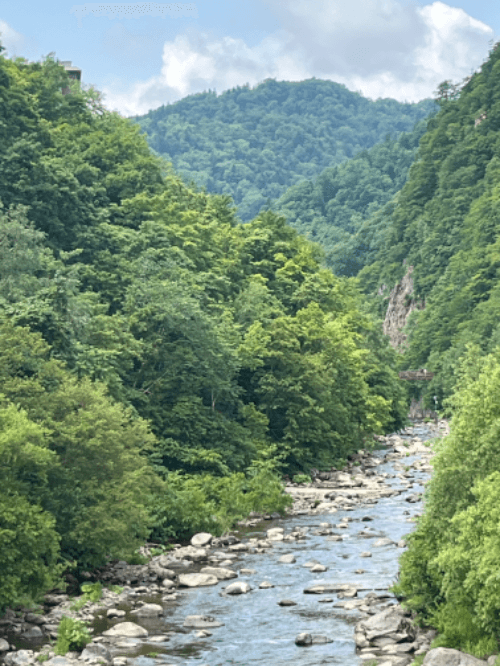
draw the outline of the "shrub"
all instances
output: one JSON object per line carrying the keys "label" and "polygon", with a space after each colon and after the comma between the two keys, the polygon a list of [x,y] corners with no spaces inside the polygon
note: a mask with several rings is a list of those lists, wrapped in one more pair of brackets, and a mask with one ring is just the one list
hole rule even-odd
{"label": "shrub", "polygon": [[53,651],[58,655],[65,655],[68,651],[82,649],[91,639],[90,633],[86,625],[81,621],[64,616],[61,620],[58,630],[57,640]]}
{"label": "shrub", "polygon": [[305,483],[310,483],[311,481],[311,477],[305,474],[296,474],[293,478],[293,482],[298,484]]}

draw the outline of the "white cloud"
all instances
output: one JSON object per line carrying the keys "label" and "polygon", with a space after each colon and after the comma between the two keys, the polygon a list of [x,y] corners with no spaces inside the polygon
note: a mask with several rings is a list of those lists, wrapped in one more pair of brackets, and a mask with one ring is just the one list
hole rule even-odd
{"label": "white cloud", "polygon": [[246,83],[253,85],[269,77],[279,80],[301,80],[312,77],[335,80],[372,98],[391,97],[401,100],[415,101],[432,95],[438,84],[445,79],[460,80],[477,68],[487,55],[493,31],[489,26],[469,16],[466,12],[438,1],[422,6],[398,0],[267,0],[280,21],[281,28],[250,48],[243,39],[230,37],[216,38],[205,33],[192,30],[164,44],[161,71],[156,77],[136,84],[127,91],[120,91],[116,85],[104,89],[107,105],[127,115],[142,113],[158,106],[204,90],[215,89],[219,92]]}
{"label": "white cloud", "polygon": [[16,31],[6,22],[0,19],[0,42],[5,48],[9,56],[18,56],[24,45],[24,37]]}

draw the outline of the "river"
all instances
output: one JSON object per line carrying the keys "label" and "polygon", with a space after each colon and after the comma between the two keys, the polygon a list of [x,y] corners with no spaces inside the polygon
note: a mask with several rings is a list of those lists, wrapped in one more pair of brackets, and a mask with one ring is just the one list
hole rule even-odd
{"label": "river", "polygon": [[[354,639],[354,625],[360,618],[359,612],[346,610],[335,605],[338,600],[336,595],[304,594],[304,589],[314,583],[328,580],[361,586],[360,598],[371,590],[386,590],[395,581],[401,549],[393,545],[373,547],[375,537],[388,537],[396,543],[413,529],[415,514],[422,512],[421,502],[411,504],[404,500],[409,495],[422,491],[429,474],[412,469],[414,486],[395,496],[379,499],[376,504],[361,503],[349,511],[339,510],[336,514],[308,515],[273,521],[272,526],[281,526],[289,533],[294,527],[307,528],[307,539],[297,542],[280,542],[264,554],[242,553],[232,568],[239,572],[238,579],[248,582],[254,588],[250,593],[232,597],[220,595],[223,584],[180,591],[175,602],[167,606],[166,614],[149,626],[142,622],[152,633],[171,632],[168,642],[156,644],[154,658],[142,655],[128,660],[139,666],[154,666],[159,663],[180,666],[250,666],[254,664],[278,666],[318,666],[322,664],[338,664],[344,666],[358,666],[363,662],[356,653]],[[211,615],[224,625],[211,630],[211,636],[199,638],[181,628],[187,615]],[[333,642],[307,647],[296,647],[294,640],[301,631],[328,637]],[[382,462],[377,468],[377,473],[395,474],[401,471],[401,463],[411,465],[419,456],[412,456],[399,461]],[[341,541],[331,541],[326,537],[315,534],[320,524],[327,522],[344,537]],[[318,577],[302,565],[312,559],[327,567],[328,571]],[[424,425],[414,427],[413,434],[424,440],[436,435]],[[281,555],[292,553],[297,560],[292,565],[278,562]],[[402,487],[400,479],[387,477],[386,483],[395,488]],[[368,528],[373,531],[374,539],[358,536],[359,532]],[[344,517],[349,518],[348,528],[340,530],[336,527]],[[268,589],[258,589],[261,581],[269,581],[275,586]],[[297,605],[281,607],[278,602],[284,599],[294,601]],[[386,450],[374,452],[379,458],[384,459]],[[372,552],[372,557],[360,557],[365,550]],[[239,573],[243,567],[256,573]],[[354,573],[362,568],[365,573]]]}

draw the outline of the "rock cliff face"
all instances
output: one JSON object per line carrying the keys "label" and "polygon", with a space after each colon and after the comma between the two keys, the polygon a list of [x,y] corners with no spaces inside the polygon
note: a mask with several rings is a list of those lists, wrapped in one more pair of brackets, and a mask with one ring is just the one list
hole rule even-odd
{"label": "rock cliff face", "polygon": [[[411,275],[413,271],[413,266],[409,266],[405,276],[402,279],[391,291],[389,297],[389,301],[383,326],[383,333],[389,336],[391,345],[402,354],[407,345],[407,336],[404,331],[409,315],[416,309],[423,309],[425,304],[417,301],[412,297],[414,292],[413,281]],[[382,295],[386,288],[383,284],[378,293]]]}

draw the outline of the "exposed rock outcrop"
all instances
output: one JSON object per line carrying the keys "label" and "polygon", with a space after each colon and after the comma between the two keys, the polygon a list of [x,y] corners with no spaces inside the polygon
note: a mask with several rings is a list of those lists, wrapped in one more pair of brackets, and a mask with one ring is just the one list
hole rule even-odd
{"label": "exposed rock outcrop", "polygon": [[414,291],[413,278],[412,279],[413,266],[408,266],[408,270],[402,279],[391,291],[389,297],[389,301],[383,326],[383,333],[389,336],[391,345],[399,352],[403,352],[407,344],[407,336],[404,331],[409,315],[416,309],[423,309],[424,303],[413,298]]}

